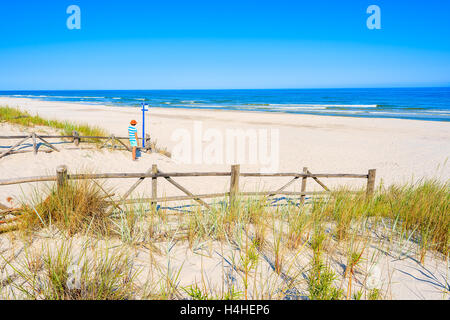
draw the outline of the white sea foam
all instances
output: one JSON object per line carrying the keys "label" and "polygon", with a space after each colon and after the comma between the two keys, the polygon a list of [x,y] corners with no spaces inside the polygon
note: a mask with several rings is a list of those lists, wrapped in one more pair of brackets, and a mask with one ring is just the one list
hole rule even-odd
{"label": "white sea foam", "polygon": [[359,105],[339,104],[269,104],[269,106],[273,106],[286,108],[290,108],[295,107],[293,108],[310,107],[315,107],[334,108],[332,107],[339,108],[375,108],[378,106],[376,105],[363,105],[359,104]]}
{"label": "white sea foam", "polygon": [[[214,109],[230,108],[229,106],[217,105],[195,105],[194,108]],[[193,106],[190,104],[177,104],[177,106],[183,106],[192,108]]]}
{"label": "white sea foam", "polygon": [[440,114],[450,114],[450,110],[446,111],[447,110],[425,110],[423,111],[427,113]]}
{"label": "white sea foam", "polygon": [[307,107],[301,106],[303,107],[297,107],[291,106],[289,107],[271,107],[269,108],[273,110],[277,110],[284,111],[282,110],[289,111],[296,111],[294,110],[301,111],[309,111],[324,110],[328,108],[324,106],[315,106]]}
{"label": "white sea foam", "polygon": [[369,112],[370,114],[375,115],[386,115],[399,116],[416,115],[426,115],[425,113],[415,112],[390,112],[378,111],[376,112]]}
{"label": "white sea foam", "polygon": [[47,98],[66,99],[102,99],[106,97],[100,97],[82,96],[63,96],[45,95],[13,95],[13,97],[20,97],[39,98]]}
{"label": "white sea foam", "polygon": [[187,100],[185,101],[181,101],[181,103],[198,104],[198,102],[194,100]]}

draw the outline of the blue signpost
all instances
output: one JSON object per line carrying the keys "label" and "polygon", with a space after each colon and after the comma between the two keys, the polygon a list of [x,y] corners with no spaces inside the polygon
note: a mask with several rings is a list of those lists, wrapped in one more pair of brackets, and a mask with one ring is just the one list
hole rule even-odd
{"label": "blue signpost", "polygon": [[149,110],[149,109],[145,107],[149,105],[146,103],[142,103],[142,136],[142,147],[145,148],[145,112]]}

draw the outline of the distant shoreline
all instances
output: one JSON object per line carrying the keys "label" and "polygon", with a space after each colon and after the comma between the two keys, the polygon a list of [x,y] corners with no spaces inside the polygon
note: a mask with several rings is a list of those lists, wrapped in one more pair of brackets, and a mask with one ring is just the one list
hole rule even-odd
{"label": "distant shoreline", "polygon": [[[369,120],[371,119],[376,120],[399,121],[406,122],[411,121],[415,122],[448,123],[450,122],[450,120],[438,120],[428,119],[406,118],[384,117],[369,116],[371,117],[360,116],[338,115],[321,114],[305,113],[306,112],[298,113],[289,113],[281,111],[246,110],[234,109],[212,108],[192,108],[149,106],[152,110],[165,110],[170,113],[174,112],[189,111],[195,112],[220,113],[237,114],[258,115],[269,115],[271,114],[301,117],[311,117],[341,119],[355,119],[353,120],[362,119]],[[4,99],[11,101],[18,101],[16,106],[20,105],[21,100],[26,101],[47,103],[45,102],[55,103],[59,102],[63,104],[78,106],[97,107],[102,107],[118,109],[137,109],[141,106],[129,105],[123,105],[121,106],[104,104],[92,103],[80,101],[63,101],[43,100],[35,98],[15,98],[5,97],[0,95],[0,105],[4,105],[3,100]],[[93,108],[92,111],[97,110]]]}
{"label": "distant shoreline", "polygon": [[270,89],[206,90],[102,90],[8,91],[0,91],[0,98],[25,98],[40,101],[52,101],[64,103],[75,103],[87,105],[98,105],[116,107],[139,107],[141,103],[147,103],[151,108],[175,109],[210,110],[229,110],[245,112],[255,112],[331,116],[359,118],[401,119],[445,122],[450,122],[450,88],[444,87],[425,87],[423,88],[393,88],[317,89]]}

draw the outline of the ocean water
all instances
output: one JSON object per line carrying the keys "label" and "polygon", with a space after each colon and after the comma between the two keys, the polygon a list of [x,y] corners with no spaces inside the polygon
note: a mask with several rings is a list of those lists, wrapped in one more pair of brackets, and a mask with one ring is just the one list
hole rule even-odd
{"label": "ocean water", "polygon": [[101,104],[113,107],[118,106],[136,107],[145,102],[152,108],[218,109],[309,114],[330,116],[366,117],[411,119],[437,121],[450,121],[450,87],[443,88],[381,88],[359,89],[264,89],[220,90],[118,90],[68,91],[0,91],[0,96],[29,98],[52,101],[74,102],[94,105]]}

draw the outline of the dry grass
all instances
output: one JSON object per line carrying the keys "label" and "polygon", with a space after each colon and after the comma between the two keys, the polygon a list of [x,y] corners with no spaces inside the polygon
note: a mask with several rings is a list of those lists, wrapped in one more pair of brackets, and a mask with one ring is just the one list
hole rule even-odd
{"label": "dry grass", "polygon": [[165,147],[163,147],[159,146],[157,141],[155,140],[151,140],[150,145],[151,146],[151,150],[153,150],[153,152],[156,152],[165,156],[169,158],[171,158],[171,152]]}
{"label": "dry grass", "polygon": [[22,281],[13,284],[13,294],[10,298],[21,298],[37,300],[117,300],[131,299],[135,295],[136,287],[133,282],[139,271],[133,268],[128,255],[122,251],[113,251],[106,248],[90,250],[86,248],[76,255],[70,242],[62,241],[53,248],[47,247],[43,249],[37,259],[26,258],[23,263],[17,265],[9,264]]}
{"label": "dry grass", "polygon": [[1,121],[7,122],[12,124],[16,124],[27,127],[41,126],[45,126],[50,127],[61,130],[61,135],[72,135],[72,131],[77,131],[80,135],[87,136],[106,136],[108,135],[106,131],[98,127],[93,126],[86,124],[77,124],[67,121],[50,120],[42,118],[38,115],[32,115],[27,112],[22,110],[18,108],[14,108],[6,106],[0,106],[0,117]]}
{"label": "dry grass", "polygon": [[[179,299],[185,297],[193,299],[251,299],[283,299],[288,293],[297,298],[304,295],[310,299],[380,299],[387,296],[386,288],[369,286],[365,284],[370,267],[376,263],[377,257],[369,248],[374,245],[383,251],[394,241],[414,243],[418,259],[424,264],[426,252],[436,252],[444,256],[448,255],[450,220],[450,184],[432,180],[425,180],[413,185],[380,187],[372,198],[367,198],[363,190],[352,194],[345,189],[334,191],[330,197],[314,198],[305,205],[286,204],[282,206],[271,206],[267,198],[240,198],[231,206],[227,205],[227,199],[214,203],[209,210],[198,207],[190,212],[174,213],[146,205],[125,207],[108,216],[104,193],[89,181],[78,182],[68,185],[60,191],[52,189],[46,199],[37,203],[34,207],[27,207],[23,216],[22,230],[34,230],[51,225],[65,231],[70,235],[91,230],[102,237],[119,239],[128,253],[143,247],[149,252],[151,270],[156,270],[157,274],[147,284],[149,291],[133,292],[133,282],[127,274],[128,270],[121,258],[93,260],[106,262],[87,268],[90,272],[81,271],[87,283],[97,283],[86,275],[99,270],[115,279],[114,286],[123,281],[127,293],[115,296],[108,293],[94,292],[93,285],[87,284],[80,293],[69,292],[61,283],[66,281],[70,254],[63,248],[55,254],[46,254],[43,263],[30,262],[28,270],[39,270],[39,265],[53,273],[47,273],[47,287],[56,289],[47,290],[43,297],[50,299],[114,298],[145,297],[155,299]],[[229,264],[221,266],[224,274],[232,270],[234,280],[220,288],[208,286],[201,269],[201,282],[181,287],[183,263],[174,265],[173,261],[181,259],[171,252],[184,243],[192,252],[197,252],[208,243],[220,246],[221,258]],[[344,271],[337,271],[332,265],[337,258],[346,266]],[[108,271],[107,265],[122,265],[117,273]],[[158,264],[157,260],[167,261],[166,266]]]}
{"label": "dry grass", "polygon": [[313,214],[322,215],[326,220],[335,223],[335,234],[338,240],[344,240],[348,238],[348,234],[351,230],[352,225],[359,221],[363,221],[370,218],[376,224],[386,222],[394,226],[398,233],[412,232],[414,240],[418,242],[420,249],[420,261],[422,262],[427,251],[431,249],[436,250],[445,255],[449,254],[450,234],[450,182],[444,183],[435,180],[424,180],[415,184],[403,185],[396,185],[385,188],[381,187],[373,198],[367,200],[362,190],[354,195],[345,190],[335,191],[329,201],[323,202],[314,202],[312,210]]}
{"label": "dry grass", "polygon": [[[96,234],[107,235],[110,231],[110,224],[107,217],[108,199],[103,190],[98,184],[88,180],[69,180],[65,186],[58,188],[55,185],[47,190],[36,191],[34,203],[23,205],[23,213],[19,227],[23,230],[34,230],[53,226],[65,231],[71,236],[79,232],[89,230]],[[41,198],[45,195],[45,200]]]}

